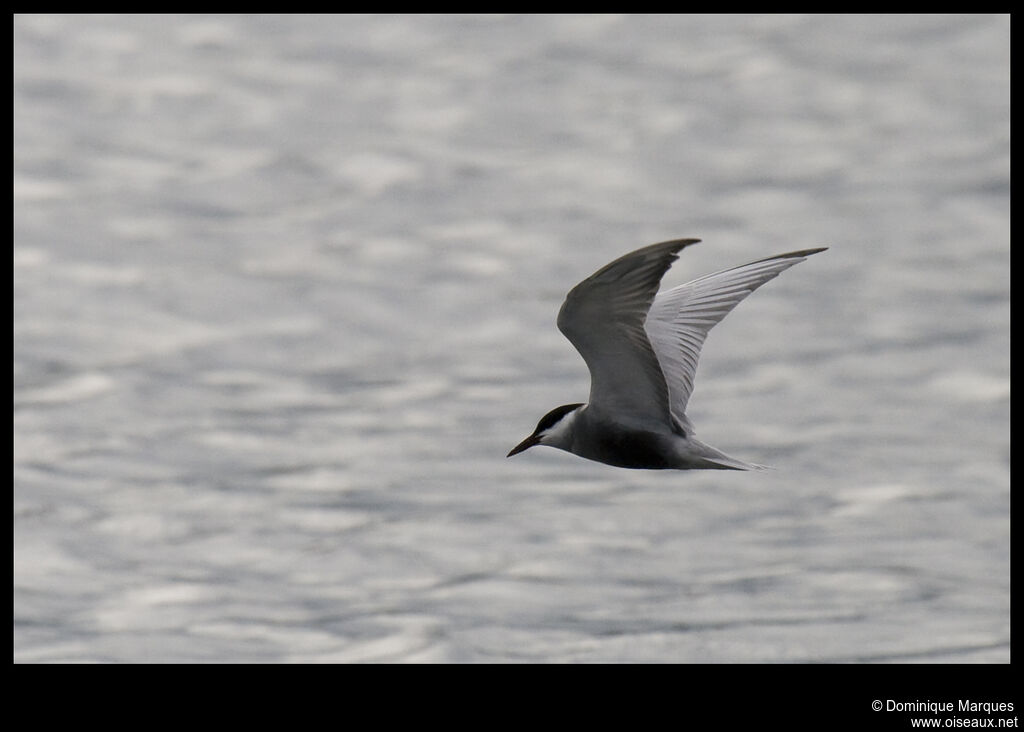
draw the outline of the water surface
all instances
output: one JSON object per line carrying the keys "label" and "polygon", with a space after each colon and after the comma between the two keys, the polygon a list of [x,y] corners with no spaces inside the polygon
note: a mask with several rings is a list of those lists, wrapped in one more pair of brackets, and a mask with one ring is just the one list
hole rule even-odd
{"label": "water surface", "polygon": [[[15,17],[15,659],[24,662],[104,661],[741,662],[795,661],[1008,662],[1009,652],[1009,16],[641,16]],[[666,285],[788,250],[830,246],[758,291],[709,336],[689,412],[701,438],[731,455],[777,468],[764,473],[622,471],[542,448],[503,458],[550,407],[587,399],[588,372],[553,321],[567,289],[608,261],[640,245],[683,236],[701,237],[666,277]]]}

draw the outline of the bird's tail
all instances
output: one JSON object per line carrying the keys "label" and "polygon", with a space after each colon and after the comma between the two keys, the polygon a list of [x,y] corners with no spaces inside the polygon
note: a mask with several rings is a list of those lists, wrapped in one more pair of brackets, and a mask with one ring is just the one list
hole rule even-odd
{"label": "bird's tail", "polygon": [[695,463],[695,467],[706,469],[739,470],[767,470],[774,469],[769,466],[745,462],[729,456],[714,448],[691,437],[689,441],[692,452],[689,459]]}

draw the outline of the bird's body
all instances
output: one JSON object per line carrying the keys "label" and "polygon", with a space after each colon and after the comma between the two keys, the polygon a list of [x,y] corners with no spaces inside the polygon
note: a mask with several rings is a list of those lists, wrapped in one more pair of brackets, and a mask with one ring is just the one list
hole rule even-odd
{"label": "bird's body", "polygon": [[541,419],[533,433],[509,453],[509,457],[536,445],[550,445],[585,458],[619,467],[657,469],[726,469],[747,470],[759,467],[730,457],[696,439],[685,409],[692,390],[699,353],[708,331],[753,290],[822,248],[782,254],[702,277],[658,294],[659,281],[683,248],[700,240],[680,239],[643,247],[612,262],[570,290],[558,315],[558,327],[578,350],[592,372],[589,403],[560,406]]}

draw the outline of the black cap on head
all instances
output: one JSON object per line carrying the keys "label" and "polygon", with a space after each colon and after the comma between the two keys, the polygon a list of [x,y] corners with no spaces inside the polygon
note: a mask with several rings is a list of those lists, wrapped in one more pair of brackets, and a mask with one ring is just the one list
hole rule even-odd
{"label": "black cap on head", "polygon": [[552,410],[542,417],[533,433],[510,451],[507,457],[510,457],[540,443],[540,436],[556,424],[567,414],[584,405],[580,403],[575,404],[563,405]]}

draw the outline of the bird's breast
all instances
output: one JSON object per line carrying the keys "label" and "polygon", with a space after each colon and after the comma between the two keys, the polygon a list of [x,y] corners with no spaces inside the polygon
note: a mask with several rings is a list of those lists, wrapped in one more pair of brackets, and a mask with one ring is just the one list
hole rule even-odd
{"label": "bird's breast", "polygon": [[617,467],[651,469],[665,469],[677,467],[674,460],[675,452],[672,447],[673,435],[616,425],[587,424],[585,429],[578,432],[571,451],[580,456]]}

